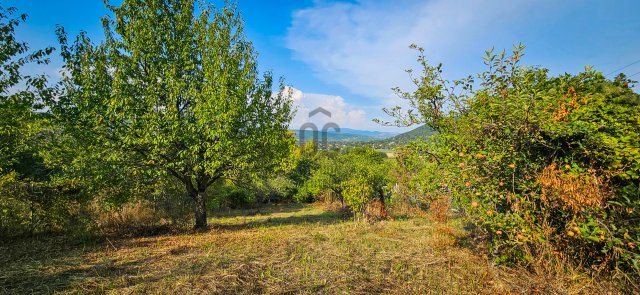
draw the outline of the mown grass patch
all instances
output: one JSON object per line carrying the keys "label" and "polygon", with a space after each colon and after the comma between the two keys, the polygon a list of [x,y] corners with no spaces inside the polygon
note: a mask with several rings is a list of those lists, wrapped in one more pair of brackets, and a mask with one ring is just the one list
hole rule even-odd
{"label": "mown grass patch", "polygon": [[251,211],[233,211],[215,215],[211,220],[212,230],[203,233],[175,234],[104,241],[81,245],[70,245],[63,240],[52,238],[3,244],[0,265],[0,292],[7,293],[96,293],[350,293],[354,294],[377,293],[413,294],[420,293],[580,293],[615,292],[613,286],[599,282],[579,273],[568,273],[563,277],[530,274],[524,270],[492,266],[486,257],[458,243],[466,235],[459,220],[438,224],[422,218],[378,222],[373,224],[357,223],[313,205],[278,205]]}

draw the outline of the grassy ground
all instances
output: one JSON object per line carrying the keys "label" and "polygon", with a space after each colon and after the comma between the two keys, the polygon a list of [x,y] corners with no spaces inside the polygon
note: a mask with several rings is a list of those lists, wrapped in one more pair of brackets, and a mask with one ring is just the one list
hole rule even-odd
{"label": "grassy ground", "polygon": [[443,293],[463,294],[492,293],[541,293],[600,293],[606,286],[577,273],[561,277],[528,274],[524,271],[492,266],[485,257],[460,243],[465,234],[456,220],[447,224],[437,224],[422,218],[378,222],[373,224],[355,223],[314,205],[277,205],[258,210],[229,212],[209,219],[213,229],[205,233],[184,233],[74,244],[56,237],[7,242],[0,245],[0,293],[50,293],[56,291],[64,293],[331,293],[392,293],[396,294]]}
{"label": "grassy ground", "polygon": [[378,152],[384,153],[387,157],[388,158],[395,158],[395,154],[393,149],[376,149],[377,153]]}

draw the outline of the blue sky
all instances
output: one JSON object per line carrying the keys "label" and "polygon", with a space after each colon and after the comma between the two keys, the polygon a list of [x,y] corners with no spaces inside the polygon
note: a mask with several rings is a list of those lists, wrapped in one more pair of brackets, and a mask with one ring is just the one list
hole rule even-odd
{"label": "blue sky", "polygon": [[[294,99],[299,109],[291,127],[295,128],[307,120],[306,113],[319,105],[333,112],[331,120],[343,127],[362,129],[398,131],[371,123],[374,117],[385,118],[380,108],[401,104],[389,88],[396,86],[411,89],[404,69],[414,67],[416,55],[407,45],[415,43],[425,48],[429,61],[443,63],[447,78],[460,78],[483,70],[482,57],[484,50],[492,47],[509,50],[514,43],[522,42],[527,46],[524,63],[549,68],[553,74],[580,72],[587,64],[606,74],[640,60],[640,1],[537,0],[506,1],[442,0],[367,0],[353,1],[305,0],[275,1],[239,0],[239,7],[244,17],[247,34],[259,53],[259,62],[261,70],[271,70],[294,87]],[[107,13],[102,0],[0,0],[3,6],[15,6],[30,17],[18,30],[18,38],[28,42],[33,49],[57,44],[54,33],[55,24],[63,25],[72,36],[85,29],[95,41],[103,38],[99,19]],[[640,62],[621,70],[640,81]],[[49,67],[36,70],[55,76],[61,65],[57,57]],[[209,1],[219,5],[222,1]]]}

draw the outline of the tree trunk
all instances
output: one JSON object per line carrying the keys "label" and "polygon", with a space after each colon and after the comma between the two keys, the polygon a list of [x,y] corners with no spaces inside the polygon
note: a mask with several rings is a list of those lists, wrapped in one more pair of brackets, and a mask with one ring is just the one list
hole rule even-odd
{"label": "tree trunk", "polygon": [[194,229],[198,230],[207,230],[207,222],[206,199],[206,193],[203,191],[198,191],[194,197],[195,205],[195,218],[196,220]]}
{"label": "tree trunk", "polygon": [[380,204],[381,202],[380,211],[379,213],[382,219],[387,217],[386,207],[384,190],[380,189],[379,194]]}

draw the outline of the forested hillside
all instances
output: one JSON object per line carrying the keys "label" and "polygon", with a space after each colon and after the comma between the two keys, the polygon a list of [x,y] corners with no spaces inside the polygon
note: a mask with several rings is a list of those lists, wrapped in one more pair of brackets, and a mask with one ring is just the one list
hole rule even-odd
{"label": "forested hillside", "polygon": [[383,143],[392,143],[396,145],[403,145],[416,140],[421,139],[426,139],[436,133],[434,130],[425,125],[414,128],[414,129],[400,134],[390,138],[383,140]]}

